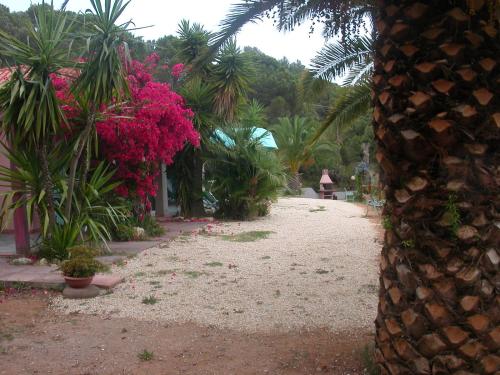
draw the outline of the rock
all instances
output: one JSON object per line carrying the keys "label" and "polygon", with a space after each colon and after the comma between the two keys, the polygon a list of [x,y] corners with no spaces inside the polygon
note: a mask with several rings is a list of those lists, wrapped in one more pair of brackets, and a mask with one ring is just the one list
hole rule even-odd
{"label": "rock", "polygon": [[99,295],[100,293],[100,289],[94,285],[89,285],[88,287],[79,289],[72,288],[68,286],[66,286],[62,293],[62,294],[64,298],[73,299],[84,299],[93,298]]}
{"label": "rock", "polygon": [[143,228],[139,227],[133,227],[132,232],[133,230],[133,239],[136,240],[140,240],[144,239],[145,235],[145,231]]}
{"label": "rock", "polygon": [[23,258],[19,258],[13,259],[10,263],[13,265],[29,265],[33,264],[33,260],[29,258],[21,257]]}
{"label": "rock", "polygon": [[38,264],[41,266],[47,266],[49,264],[46,258],[43,258],[39,260]]}

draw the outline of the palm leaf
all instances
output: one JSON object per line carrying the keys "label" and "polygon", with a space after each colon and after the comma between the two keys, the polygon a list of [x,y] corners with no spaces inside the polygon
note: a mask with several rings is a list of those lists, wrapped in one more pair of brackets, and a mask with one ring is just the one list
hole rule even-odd
{"label": "palm leaf", "polygon": [[314,144],[329,127],[346,127],[362,115],[367,113],[371,106],[370,85],[370,81],[365,81],[350,88],[335,101],[326,118],[312,139],[310,144]]}

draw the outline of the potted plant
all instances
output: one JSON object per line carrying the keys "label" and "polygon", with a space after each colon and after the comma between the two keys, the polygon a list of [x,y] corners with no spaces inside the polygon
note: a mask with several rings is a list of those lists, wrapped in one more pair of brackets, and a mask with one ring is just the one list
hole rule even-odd
{"label": "potted plant", "polygon": [[95,259],[94,260],[95,252],[93,249],[83,246],[79,246],[68,250],[69,259],[63,262],[60,267],[67,285],[73,288],[77,288],[78,289],[87,287],[91,283],[93,278],[96,273],[104,269],[104,265]]}

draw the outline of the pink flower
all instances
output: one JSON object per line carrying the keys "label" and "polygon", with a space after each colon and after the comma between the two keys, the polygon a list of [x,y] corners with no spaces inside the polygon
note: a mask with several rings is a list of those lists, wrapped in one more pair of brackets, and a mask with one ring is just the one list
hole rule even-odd
{"label": "pink flower", "polygon": [[185,67],[184,64],[180,63],[178,64],[177,64],[172,67],[171,74],[172,76],[178,79],[181,75],[183,72]]}

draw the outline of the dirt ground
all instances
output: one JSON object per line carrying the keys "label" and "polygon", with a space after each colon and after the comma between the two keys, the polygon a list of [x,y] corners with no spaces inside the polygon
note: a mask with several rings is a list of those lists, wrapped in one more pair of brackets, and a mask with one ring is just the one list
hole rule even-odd
{"label": "dirt ground", "polygon": [[[195,324],[165,324],[104,316],[95,316],[79,314],[60,315],[48,309],[48,295],[32,295],[27,292],[4,299],[0,305],[0,374],[10,375],[27,374],[86,375],[145,374],[149,375],[192,374],[242,375],[259,374],[330,374],[347,375],[364,374],[362,355],[363,348],[373,340],[371,332],[338,332],[334,334],[324,330],[306,332],[251,334]],[[146,350],[152,354],[151,360],[141,360],[138,355]]]}

